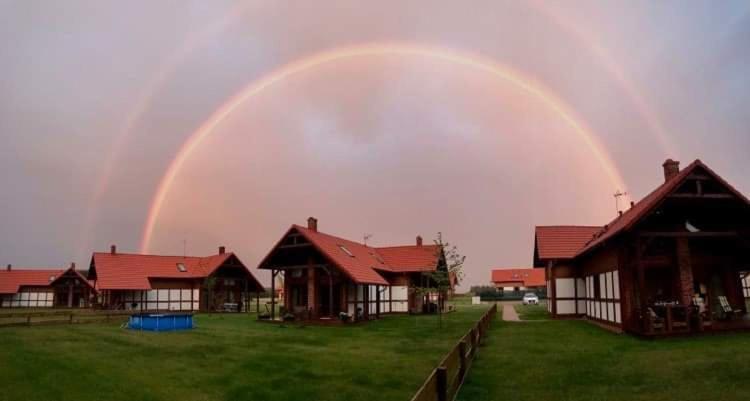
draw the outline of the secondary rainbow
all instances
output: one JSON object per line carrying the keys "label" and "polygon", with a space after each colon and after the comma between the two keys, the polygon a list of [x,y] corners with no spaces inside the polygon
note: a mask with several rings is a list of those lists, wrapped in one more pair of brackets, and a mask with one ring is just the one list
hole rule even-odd
{"label": "secondary rainbow", "polygon": [[148,252],[153,232],[166,197],[175,178],[194,150],[234,111],[248,99],[261,93],[275,84],[300,73],[322,65],[359,57],[369,57],[383,55],[396,55],[425,57],[461,65],[483,72],[512,84],[539,100],[557,114],[590,149],[597,162],[601,165],[616,189],[625,188],[624,181],[608,153],[581,120],[552,92],[530,78],[508,67],[479,55],[464,53],[450,49],[405,43],[374,43],[357,46],[336,48],[317,53],[287,64],[252,82],[222,104],[184,143],[170,164],[158,187],[150,207],[141,242],[141,252]]}

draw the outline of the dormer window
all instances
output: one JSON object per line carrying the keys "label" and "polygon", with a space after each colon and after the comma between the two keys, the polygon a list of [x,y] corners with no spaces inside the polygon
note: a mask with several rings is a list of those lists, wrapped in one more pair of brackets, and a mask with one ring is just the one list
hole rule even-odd
{"label": "dormer window", "polygon": [[351,252],[351,251],[346,248],[346,247],[342,245],[338,245],[340,249],[350,257],[354,257],[354,256]]}
{"label": "dormer window", "polygon": [[187,272],[187,269],[184,263],[177,263],[177,267],[178,271],[183,272]]}

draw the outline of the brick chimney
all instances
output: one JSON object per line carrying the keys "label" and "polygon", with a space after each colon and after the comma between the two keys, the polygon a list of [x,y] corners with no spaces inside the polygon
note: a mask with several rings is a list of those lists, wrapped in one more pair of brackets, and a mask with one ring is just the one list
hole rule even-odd
{"label": "brick chimney", "polygon": [[11,271],[12,270],[12,266],[11,264],[7,264],[7,268],[6,269],[7,271]]}
{"label": "brick chimney", "polygon": [[70,268],[74,270],[75,270],[76,264],[75,262],[71,262]]}
{"label": "brick chimney", "polygon": [[667,159],[663,165],[665,180],[666,183],[679,174],[680,170],[680,161],[675,161],[671,159]]}
{"label": "brick chimney", "polygon": [[117,253],[116,250],[116,245],[111,245],[110,249],[110,253],[113,255]]}
{"label": "brick chimney", "polygon": [[219,254],[221,255],[225,254],[226,250],[225,246],[221,246],[217,249],[219,249]]}
{"label": "brick chimney", "polygon": [[416,238],[416,245],[418,246],[422,246],[423,244],[423,239],[422,237],[418,235]]}
{"label": "brick chimney", "polygon": [[317,219],[313,217],[309,217],[307,223],[308,223],[307,227],[312,231],[316,232],[318,231],[318,227],[317,225],[318,221]]}

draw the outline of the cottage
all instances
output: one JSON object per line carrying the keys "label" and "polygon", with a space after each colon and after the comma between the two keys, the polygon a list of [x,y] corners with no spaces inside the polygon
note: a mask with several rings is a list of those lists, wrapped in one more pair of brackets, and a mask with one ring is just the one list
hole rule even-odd
{"label": "cottage", "polygon": [[712,330],[750,328],[745,300],[750,294],[748,281],[750,242],[750,201],[698,159],[681,171],[678,162],[667,160],[663,165],[665,181],[653,192],[603,227],[561,226],[536,227],[534,265],[545,269],[550,311],[554,317],[583,317],[606,326],[642,335],[660,335]]}
{"label": "cottage", "polygon": [[150,255],[119,253],[114,245],[109,252],[93,253],[88,276],[99,293],[98,303],[102,308],[121,310],[156,311],[245,311],[250,301],[249,294],[263,292],[263,287],[234,253],[227,253],[224,247],[220,247],[218,254],[206,257]]}
{"label": "cottage", "polygon": [[502,268],[500,269],[493,269],[491,275],[491,280],[493,284],[498,291],[510,292],[525,291],[537,291],[546,289],[545,272],[543,269],[526,268]]}
{"label": "cottage", "polygon": [[75,270],[75,263],[66,269],[16,268],[8,264],[5,270],[0,271],[0,308],[41,308],[62,307],[69,308],[88,307],[92,296],[95,292],[91,283],[79,272]]}
{"label": "cottage", "polygon": [[442,308],[447,294],[431,293],[417,289],[434,287],[431,274],[441,269],[447,272],[446,258],[438,245],[424,245],[421,237],[417,237],[415,245],[388,247],[374,247],[319,232],[317,219],[310,217],[307,227],[292,225],[259,265],[260,269],[271,270],[274,284],[278,275],[283,275],[285,310],[299,319],[320,319],[327,320],[342,317],[353,320],[367,320],[391,313],[419,313]]}

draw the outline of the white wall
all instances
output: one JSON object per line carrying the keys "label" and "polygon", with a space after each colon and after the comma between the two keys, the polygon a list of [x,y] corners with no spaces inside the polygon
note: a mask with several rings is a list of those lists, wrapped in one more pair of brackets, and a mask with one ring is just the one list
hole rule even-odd
{"label": "white wall", "polygon": [[[126,310],[169,310],[173,311],[188,310],[199,310],[200,293],[200,289],[153,289],[144,291],[129,291],[123,294],[123,299]],[[143,299],[143,305],[140,304]],[[192,292],[192,301],[191,298],[191,290]]]}
{"label": "white wall", "polygon": [[620,296],[619,283],[619,271],[616,270],[596,275],[598,281],[599,299],[593,299],[595,295],[595,282],[594,275],[585,277],[585,285],[589,299],[586,303],[586,315],[590,317],[615,323],[621,323],[621,305],[619,301]]}
{"label": "white wall", "polygon": [[50,292],[20,292],[22,293],[0,295],[0,306],[5,307],[9,307],[24,308],[28,307],[32,308],[45,307],[53,307],[54,293]]}

